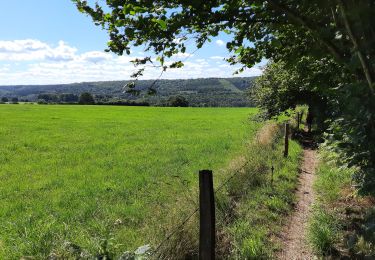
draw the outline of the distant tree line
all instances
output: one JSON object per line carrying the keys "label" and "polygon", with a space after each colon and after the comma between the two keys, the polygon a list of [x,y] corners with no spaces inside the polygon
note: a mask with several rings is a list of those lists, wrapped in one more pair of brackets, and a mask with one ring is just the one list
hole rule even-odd
{"label": "distant tree line", "polygon": [[[7,97],[2,97],[0,101],[0,104],[10,103],[14,104],[18,104],[19,100],[17,97],[14,97],[10,99]],[[21,100],[21,102],[29,102],[26,100]]]}
{"label": "distant tree line", "polygon": [[[169,99],[179,96],[184,97],[192,107],[248,107],[253,105],[246,96],[246,93],[253,85],[254,78],[201,78],[203,79],[171,80],[158,80],[155,86],[156,95],[142,95],[135,96],[129,93],[124,92],[124,85],[129,81],[88,82],[58,85],[34,85],[30,86],[26,85],[21,86],[0,86],[0,98],[4,96],[11,97],[18,97],[20,101],[25,100],[47,104],[55,103],[74,104],[78,103],[81,93],[87,92],[92,94],[96,103],[109,103],[128,102],[132,103],[147,102],[151,106],[172,106]],[[138,80],[136,84],[136,89],[144,92],[152,84],[153,80]]]}
{"label": "distant tree line", "polygon": [[[210,95],[201,95],[192,93],[188,91],[184,92],[182,90],[182,95],[177,92],[173,95],[164,96],[164,95],[146,96],[139,97],[123,95],[115,96],[108,94],[93,94],[87,91],[79,94],[69,93],[39,93],[36,99],[31,100],[40,104],[70,104],[93,105],[105,105],[128,106],[147,106],[170,107],[189,107],[187,106],[196,107],[248,107],[249,103],[245,95],[241,96],[235,93],[227,93],[226,96],[217,93],[213,93]],[[10,102],[15,103],[19,101],[14,98],[2,97],[0,100],[0,104]],[[19,99],[20,102],[29,102],[29,99]]]}
{"label": "distant tree line", "polygon": [[91,105],[108,105],[129,106],[149,106],[150,104],[144,101],[139,101],[112,99],[112,96],[108,95],[93,95],[89,92],[82,92],[79,96],[75,94],[69,93],[58,94],[54,93],[42,93],[38,95],[38,104],[68,104]]}

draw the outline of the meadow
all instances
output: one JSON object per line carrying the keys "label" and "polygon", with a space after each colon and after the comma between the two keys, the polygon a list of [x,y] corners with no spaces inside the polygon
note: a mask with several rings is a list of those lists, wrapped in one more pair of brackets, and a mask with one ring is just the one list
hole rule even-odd
{"label": "meadow", "polygon": [[33,256],[37,259],[60,254],[80,248],[80,254],[99,255],[108,250],[118,255],[127,250],[132,250],[149,242],[149,237],[164,225],[155,226],[154,216],[164,216],[160,221],[168,217],[171,205],[197,187],[197,174],[200,169],[214,169],[215,186],[226,177],[219,174],[229,163],[245,149],[245,144],[261,125],[249,119],[256,109],[246,108],[173,108],[46,105],[14,105],[0,105],[0,259],[18,259],[23,256]]}

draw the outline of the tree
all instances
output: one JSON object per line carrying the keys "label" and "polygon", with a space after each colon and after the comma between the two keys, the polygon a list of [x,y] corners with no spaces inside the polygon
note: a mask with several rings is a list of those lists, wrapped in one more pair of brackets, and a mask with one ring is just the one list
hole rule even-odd
{"label": "tree", "polygon": [[88,105],[95,104],[95,101],[91,93],[87,92],[83,92],[83,94],[82,92],[79,98],[79,104]]}
{"label": "tree", "polygon": [[4,103],[9,101],[7,97],[2,97],[1,99],[2,103],[3,101]]}
{"label": "tree", "polygon": [[[303,102],[303,93],[315,93],[319,97],[324,97],[331,107],[329,136],[339,143],[350,163],[359,166],[360,172],[358,180],[363,184],[364,190],[372,189],[375,193],[375,101],[375,32],[375,2],[371,0],[337,0],[333,1],[319,0],[255,0],[251,1],[229,0],[196,0],[192,1],[178,0],[159,0],[155,1],[145,0],[107,0],[105,7],[98,4],[92,6],[85,0],[73,0],[80,11],[90,15],[95,23],[108,31],[110,38],[108,50],[120,55],[129,54],[131,46],[144,46],[146,51],[154,52],[162,70],[184,66],[181,61],[169,63],[164,62],[177,53],[186,53],[188,44],[194,39],[197,49],[221,32],[228,34],[230,38],[226,45],[231,54],[227,60],[232,64],[239,63],[243,65],[239,72],[245,68],[250,67],[265,58],[277,63],[282,62],[284,68],[298,76],[294,82],[283,79],[285,89],[275,95],[279,97],[283,93],[293,93],[294,102]],[[153,62],[151,57],[133,60],[136,65],[143,65]],[[277,112],[290,105],[289,101],[278,102]],[[323,65],[326,62],[334,67],[326,73],[317,67],[331,68]],[[329,83],[319,82],[319,74],[323,74],[329,79]],[[142,76],[145,67],[141,67],[134,77]],[[130,89],[134,89],[136,84],[129,84]],[[315,84],[306,84],[310,80]],[[298,89],[301,84],[304,89]],[[303,72],[304,67],[309,70]]]}
{"label": "tree", "polygon": [[39,94],[37,98],[39,100],[43,100],[48,103],[52,102],[56,102],[56,104],[59,100],[59,98],[57,94],[53,93],[41,93],[43,94]]}
{"label": "tree", "polygon": [[13,97],[11,100],[13,104],[18,104],[18,98],[17,97]]}
{"label": "tree", "polygon": [[332,112],[334,108],[334,104],[330,104],[330,100],[332,100],[336,97],[331,88],[338,85],[341,79],[340,70],[341,68],[329,60],[315,60],[308,57],[302,57],[296,66],[288,66],[283,62],[270,62],[266,67],[262,75],[256,79],[254,87],[250,89],[250,97],[255,104],[261,108],[262,116],[267,119],[274,117],[289,109],[293,109],[300,104],[305,104],[309,106],[312,113],[319,116],[317,118],[318,130],[323,131],[327,130],[328,126],[326,120],[333,117]]}
{"label": "tree", "polygon": [[181,96],[173,96],[168,99],[168,104],[173,107],[187,107],[189,106],[189,102],[187,101],[185,97]]}
{"label": "tree", "polygon": [[[100,25],[108,31],[110,37],[109,50],[120,55],[124,53],[130,54],[130,46],[145,45],[146,49],[160,55],[159,59],[162,67],[180,67],[181,63],[174,63],[168,66],[164,64],[164,59],[177,53],[186,51],[186,41],[194,39],[198,48],[220,32],[228,33],[232,39],[226,47],[235,54],[229,60],[233,63],[241,63],[248,67],[252,66],[263,58],[272,58],[276,60],[291,60],[305,53],[310,53],[317,57],[333,57],[337,62],[356,74],[358,69],[362,70],[359,77],[367,81],[369,87],[374,93],[374,77],[373,58],[375,48],[373,44],[375,37],[373,30],[375,22],[372,18],[375,12],[375,3],[370,0],[348,1],[341,0],[331,1],[270,0],[266,1],[256,0],[249,2],[236,0],[232,1],[204,0],[189,1],[177,0],[172,1],[162,0],[155,1],[143,0],[138,1],[126,0],[107,0],[105,5],[110,8],[104,8],[98,4],[91,6],[84,0],[74,0],[79,10],[91,16],[96,24]],[[149,56],[144,59],[138,59],[135,63],[142,64],[152,61]],[[358,62],[354,67],[353,59]]]}
{"label": "tree", "polygon": [[79,97],[77,95],[70,93],[64,93],[59,96],[61,97],[59,97],[61,102],[64,102],[71,103],[79,101]]}

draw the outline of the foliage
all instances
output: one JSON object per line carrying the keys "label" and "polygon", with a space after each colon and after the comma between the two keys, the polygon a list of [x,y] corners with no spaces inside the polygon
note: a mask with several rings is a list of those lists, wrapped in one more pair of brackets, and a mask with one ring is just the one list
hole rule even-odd
{"label": "foliage", "polygon": [[[216,78],[177,80],[159,80],[154,87],[157,91],[157,95],[143,95],[135,96],[128,93],[124,93],[123,88],[129,81],[88,82],[56,85],[5,86],[0,86],[0,95],[16,96],[20,98],[32,101],[44,100],[48,103],[76,103],[81,92],[89,92],[93,94],[96,102],[106,104],[118,104],[118,102],[130,103],[134,102],[139,103],[147,102],[152,106],[168,106],[168,99],[172,96],[182,96],[188,100],[189,106],[200,107],[243,107],[252,106],[245,94],[246,90],[252,87],[253,77],[238,77],[234,78]],[[138,80],[136,85],[138,90],[146,90],[152,84],[152,80]],[[67,96],[72,97],[67,100]]]}
{"label": "foliage", "polygon": [[78,102],[79,98],[78,95],[77,95],[70,93],[63,93],[59,94],[55,93],[42,93],[37,96],[37,99],[45,101],[47,103],[74,103]]}
{"label": "foliage", "polygon": [[374,204],[368,201],[369,197],[356,196],[354,189],[350,187],[351,183],[350,177],[356,169],[347,165],[340,154],[335,153],[330,146],[321,146],[319,150],[319,161],[320,161],[314,186],[317,199],[313,208],[308,231],[308,238],[315,252],[319,255],[323,255],[339,259],[344,258],[357,259],[370,258],[375,256],[375,238],[374,225],[375,217]]}
{"label": "foliage", "polygon": [[75,260],[80,253],[85,260],[110,252],[115,260],[126,251],[133,251],[141,245],[150,244],[154,249],[176,225],[196,204],[198,183],[197,171],[206,167],[215,171],[215,180],[220,181],[228,177],[220,169],[245,150],[244,141],[252,137],[261,124],[248,121],[248,116],[256,113],[256,109],[242,108],[181,108],[57,105],[51,106],[25,105],[19,106],[1,105],[0,116],[6,123],[0,125],[0,177],[2,184],[0,188],[0,259],[19,259],[25,256],[32,256],[37,259],[58,258]]}
{"label": "foliage", "polygon": [[326,130],[328,126],[325,121],[332,116],[332,112],[330,111],[329,102],[335,95],[330,88],[338,83],[337,77],[331,75],[338,75],[340,68],[336,64],[329,60],[324,59],[318,60],[313,60],[312,58],[304,57],[295,65],[288,65],[283,62],[271,62],[264,71],[263,75],[257,78],[254,86],[249,93],[254,103],[261,108],[264,117],[269,118],[276,117],[285,111],[291,109],[295,109],[299,105],[308,105],[310,113],[316,115],[314,118],[318,126],[318,130]]}
{"label": "foliage", "polygon": [[86,105],[90,105],[95,104],[95,102],[94,98],[92,94],[88,92],[84,92],[80,95],[78,103],[81,104]]}
{"label": "foliage", "polygon": [[[215,36],[222,32],[228,33],[232,40],[227,43],[227,48],[235,54],[229,60],[233,63],[239,62],[250,67],[264,58],[271,58],[275,60],[293,61],[309,54],[316,58],[322,58],[331,57],[351,71],[356,72],[358,68],[362,70],[362,78],[366,78],[370,89],[374,90],[372,85],[373,71],[369,64],[374,51],[373,42],[374,37],[372,30],[374,23],[372,18],[374,3],[368,0],[354,1],[299,1],[295,0],[269,1],[256,0],[249,3],[241,1],[208,1],[198,0],[193,2],[177,0],[171,1],[162,0],[154,1],[143,0],[135,2],[128,0],[107,0],[105,5],[96,4],[92,6],[85,0],[73,0],[79,10],[91,16],[94,22],[107,30],[110,37],[108,45],[108,50],[121,55],[125,53],[130,54],[130,47],[144,45],[146,51],[150,50],[157,54],[162,67],[175,67],[175,64],[165,65],[165,58],[180,52],[185,53],[190,38],[194,40],[198,48]],[[135,64],[144,64],[152,61],[149,56],[144,59],[136,59]]]}
{"label": "foliage", "polygon": [[352,82],[349,75],[340,73],[342,69],[331,62],[325,62],[312,60],[305,57],[296,65],[287,65],[283,62],[271,63],[266,69],[264,74],[256,80],[255,86],[250,93],[255,103],[262,108],[263,115],[267,118],[277,115],[300,104],[307,104],[315,117],[315,121],[317,125],[317,130],[326,132],[325,137],[326,141],[334,151],[339,152],[351,166],[359,166],[354,176],[356,180],[362,187],[361,192],[375,192],[375,146],[374,121],[375,111],[374,98],[366,85]]}
{"label": "foliage", "polygon": [[168,100],[168,104],[173,107],[187,107],[189,106],[189,102],[182,96],[173,96],[175,97],[170,97]]}
{"label": "foliage", "polygon": [[2,97],[1,99],[2,100],[0,101],[5,103],[9,101],[10,100],[6,97]]}

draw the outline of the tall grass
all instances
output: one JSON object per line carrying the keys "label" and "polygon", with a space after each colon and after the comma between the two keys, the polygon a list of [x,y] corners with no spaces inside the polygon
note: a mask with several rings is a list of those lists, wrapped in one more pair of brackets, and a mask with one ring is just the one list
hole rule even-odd
{"label": "tall grass", "polygon": [[320,159],[319,166],[317,170],[317,176],[314,185],[314,189],[317,194],[317,200],[315,203],[309,223],[308,232],[308,239],[314,252],[318,255],[328,255],[332,253],[336,244],[340,242],[340,237],[342,236],[341,229],[342,220],[340,219],[340,215],[337,211],[335,204],[342,196],[343,187],[349,185],[351,176],[354,169],[349,168],[344,165],[338,166],[339,159],[339,155],[330,151],[323,147],[321,147],[319,154]]}
{"label": "tall grass", "polygon": [[[294,200],[294,190],[297,184],[299,161],[300,163],[301,148],[295,141],[291,141],[289,158],[283,158],[282,128],[271,122],[259,130],[255,137],[248,141],[244,155],[232,160],[228,167],[221,172],[214,174],[216,191],[223,182],[231,178],[222,189],[215,192],[217,228],[217,257],[227,259],[255,259],[272,257],[278,246],[276,240],[271,238],[280,231],[284,216],[292,209],[291,204]],[[179,259],[189,256],[196,256],[198,247],[198,218],[193,218],[180,232],[165,244],[157,258]],[[271,167],[275,168],[272,182]],[[178,205],[185,206],[184,202]]]}
{"label": "tall grass", "polygon": [[[272,238],[280,231],[284,217],[292,208],[292,203],[294,200],[294,190],[297,186],[299,162],[300,162],[301,148],[294,140],[290,142],[289,158],[283,158],[282,128],[278,127],[274,124],[270,124],[261,129],[257,139],[253,142],[249,144],[246,155],[247,164],[239,176],[232,182],[227,187],[228,196],[231,198],[233,206],[233,217],[222,227],[227,230],[232,240],[229,255],[238,259],[248,259],[271,258],[278,246],[276,240]],[[275,169],[272,177],[271,170],[272,165]]]}
{"label": "tall grass", "polygon": [[347,166],[341,156],[337,153],[338,147],[322,145],[319,151],[320,158],[320,162],[314,187],[317,194],[317,201],[314,206],[312,215],[310,221],[308,237],[312,247],[316,254],[320,257],[360,259],[374,259],[375,255],[375,215],[374,198],[370,196],[366,197],[362,197],[358,195],[352,185],[352,177],[357,168]]}

